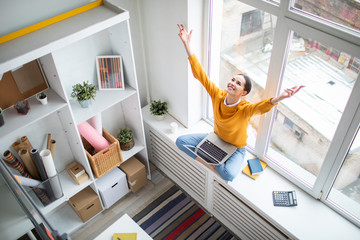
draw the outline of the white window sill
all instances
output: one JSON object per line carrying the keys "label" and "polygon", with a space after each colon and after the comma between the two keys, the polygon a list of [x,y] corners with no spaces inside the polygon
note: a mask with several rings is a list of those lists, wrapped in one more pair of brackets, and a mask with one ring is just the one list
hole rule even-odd
{"label": "white window sill", "polygon": [[[299,239],[360,239],[360,229],[340,215],[293,184],[269,167],[267,167],[264,172],[257,180],[253,180],[245,175],[241,173],[231,182],[227,183],[228,188],[255,210],[271,219],[272,224],[279,227],[280,229],[284,229],[292,235]],[[190,128],[185,128],[168,114],[163,121],[159,121],[150,115],[148,106],[143,108],[143,115],[144,121],[168,139],[175,142],[178,136],[191,133],[211,132],[213,128],[204,121],[200,121]],[[295,190],[298,201],[298,206],[294,207],[273,207],[272,192],[275,190]],[[179,126],[176,133],[172,133],[170,127],[170,122],[176,122]],[[247,153],[245,160],[252,157],[251,153]],[[224,184],[225,181],[218,179]],[[245,167],[246,161],[243,162]],[[210,174],[213,173],[209,170]]]}

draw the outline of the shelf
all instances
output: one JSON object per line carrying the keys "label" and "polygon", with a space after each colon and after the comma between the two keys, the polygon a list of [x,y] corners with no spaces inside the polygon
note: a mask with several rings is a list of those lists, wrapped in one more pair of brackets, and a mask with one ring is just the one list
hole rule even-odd
{"label": "shelf", "polygon": [[100,6],[85,12],[53,24],[10,41],[0,44],[0,73],[6,72],[23,64],[31,61],[70,44],[123,21],[129,19],[129,13],[119,8],[114,6],[110,8],[105,5]]}
{"label": "shelf", "polygon": [[91,184],[92,182],[89,177],[89,180],[79,185],[75,183],[73,179],[71,178],[66,170],[63,170],[59,175],[63,191],[64,191],[64,195],[66,199],[67,200],[85,188]]}
{"label": "shelf", "polygon": [[0,134],[3,138],[14,131],[27,126],[53,113],[66,106],[67,106],[66,102],[61,98],[51,89],[46,89],[48,90],[44,91],[47,95],[48,99],[48,104],[42,105],[38,100],[37,101],[35,95],[27,99],[29,101],[30,109],[27,115],[22,115],[18,114],[14,108],[10,107],[4,111],[5,125],[0,128]]}
{"label": "shelf", "polygon": [[123,156],[123,162],[124,162],[136,154],[144,149],[145,147],[141,145],[135,143],[139,141],[135,139],[134,138],[135,144],[134,147],[127,151],[121,150],[122,158]]}
{"label": "shelf", "polygon": [[50,222],[51,226],[55,228],[60,234],[60,235],[66,233],[71,233],[75,231],[84,225],[84,224],[80,218],[71,207],[68,203],[64,203],[57,211],[47,216],[47,220]]}
{"label": "shelf", "polygon": [[63,189],[63,196],[47,206],[43,206],[43,205],[32,190],[28,192],[34,202],[39,210],[41,211],[43,215],[47,215],[48,214],[60,206],[64,203],[70,198],[77,193],[91,184],[92,182],[90,179],[86,182],[80,185],[77,185],[71,178],[66,170],[63,170],[59,175],[60,180],[62,189]]}
{"label": "shelf", "polygon": [[118,103],[126,99],[134,94],[136,94],[136,90],[130,87],[131,86],[126,86],[125,90],[103,90],[97,91],[95,100],[96,101],[92,100],[92,105],[88,108],[82,108],[78,102],[74,99],[70,101],[72,110],[73,111],[76,124],[79,124],[85,121]]}

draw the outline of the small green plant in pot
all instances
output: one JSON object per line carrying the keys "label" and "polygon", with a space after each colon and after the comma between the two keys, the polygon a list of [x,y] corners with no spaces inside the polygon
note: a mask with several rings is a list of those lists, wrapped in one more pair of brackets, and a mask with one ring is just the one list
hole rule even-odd
{"label": "small green plant in pot", "polygon": [[155,116],[158,120],[160,120],[164,119],[165,115],[168,111],[168,109],[167,102],[163,102],[160,100],[157,101],[153,100],[150,106],[150,110],[151,114]]}
{"label": "small green plant in pot", "polygon": [[71,97],[76,99],[84,109],[90,106],[91,102],[91,100],[95,100],[96,93],[96,89],[95,86],[87,81],[85,83],[85,80],[82,84],[80,83],[76,84],[72,86],[73,90],[71,94]]}
{"label": "small green plant in pot", "polygon": [[44,92],[40,92],[42,93],[38,93],[36,96],[36,98],[42,105],[46,105],[47,103],[47,96]]}
{"label": "small green plant in pot", "polygon": [[134,147],[134,142],[133,133],[131,129],[129,128],[122,128],[119,133],[117,137],[120,143],[120,148],[125,151],[129,150]]}

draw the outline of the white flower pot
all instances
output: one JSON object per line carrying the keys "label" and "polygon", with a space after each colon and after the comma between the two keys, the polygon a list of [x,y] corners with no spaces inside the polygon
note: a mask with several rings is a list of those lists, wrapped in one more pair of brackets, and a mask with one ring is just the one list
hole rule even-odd
{"label": "white flower pot", "polygon": [[90,99],[83,101],[79,102],[82,108],[88,108],[91,104],[92,103],[91,99]]}
{"label": "white flower pot", "polygon": [[155,118],[159,121],[160,121],[164,120],[165,116],[165,114],[161,115],[155,115]]}
{"label": "white flower pot", "polygon": [[47,95],[45,98],[40,98],[40,94],[38,94],[37,93],[36,98],[42,105],[46,105],[48,103],[47,99]]}

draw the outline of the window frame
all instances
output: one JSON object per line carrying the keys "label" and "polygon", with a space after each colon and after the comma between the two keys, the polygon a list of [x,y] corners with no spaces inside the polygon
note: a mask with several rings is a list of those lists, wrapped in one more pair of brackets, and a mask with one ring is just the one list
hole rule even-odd
{"label": "window frame", "polygon": [[[280,4],[275,2],[259,0],[237,0],[253,7],[267,12],[276,16],[278,20],[276,25],[266,85],[263,98],[266,98],[277,95],[282,91],[281,87],[286,66],[288,53],[290,46],[290,40],[294,32],[307,37],[314,39],[341,51],[351,53],[353,57],[360,58],[360,34],[352,30],[313,16],[292,7],[293,0],[281,0]],[[360,226],[360,221],[349,214],[347,214],[332,202],[327,199],[349,149],[359,127],[360,117],[360,94],[360,74],[359,74],[341,118],[338,125],[319,173],[313,186],[310,186],[294,175],[289,170],[279,165],[266,156],[273,126],[276,116],[276,107],[268,113],[262,116],[260,119],[259,129],[254,149],[247,147],[247,151],[251,152],[267,162],[270,167],[315,198],[318,199],[343,215],[358,226]],[[221,29],[215,29],[214,24],[208,26],[209,31],[208,54],[208,75],[212,78],[218,78],[220,53]],[[210,0],[209,11],[212,15],[208,17],[209,22],[220,21],[222,13],[214,12],[213,9],[222,9],[222,1],[216,1]],[[209,103],[209,98],[203,103],[207,106],[203,109],[208,109]],[[206,116],[205,119],[211,122]],[[210,66],[217,66],[216,68]]]}

